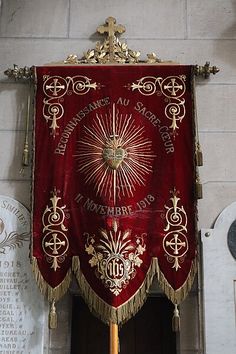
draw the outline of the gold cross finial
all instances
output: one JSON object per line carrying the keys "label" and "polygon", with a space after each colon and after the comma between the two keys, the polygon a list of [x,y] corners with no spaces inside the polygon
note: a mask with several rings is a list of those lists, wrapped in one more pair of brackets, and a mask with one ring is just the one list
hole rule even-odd
{"label": "gold cross finial", "polygon": [[116,39],[115,33],[121,33],[125,32],[125,27],[121,25],[116,25],[116,19],[112,17],[108,17],[105,24],[100,26],[97,28],[97,32],[98,32],[102,34],[104,33],[108,33],[109,53],[109,62],[115,62],[115,56],[114,49],[115,51],[114,43]]}
{"label": "gold cross finial", "polygon": [[97,32],[98,32],[102,34],[106,32],[107,32],[109,37],[114,37],[116,32],[120,33],[121,34],[125,32],[125,27],[122,25],[116,25],[116,19],[112,17],[108,17],[105,22],[107,23],[104,25],[102,25],[97,28]]}

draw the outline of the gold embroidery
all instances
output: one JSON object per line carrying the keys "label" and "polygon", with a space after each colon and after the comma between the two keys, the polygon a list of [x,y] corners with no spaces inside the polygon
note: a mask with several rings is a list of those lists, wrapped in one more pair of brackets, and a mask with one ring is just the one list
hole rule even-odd
{"label": "gold embroidery", "polygon": [[128,284],[130,280],[134,278],[136,274],[136,267],[140,267],[143,262],[140,256],[147,250],[144,241],[146,234],[139,236],[136,235],[136,241],[132,242],[129,238],[131,231],[127,230],[123,232],[119,230],[117,222],[113,220],[112,230],[100,230],[100,236],[99,243],[96,243],[96,236],[85,233],[83,235],[87,237],[87,241],[85,247],[86,252],[91,256],[89,263],[91,267],[95,267],[95,273],[97,277],[101,279],[105,286],[117,297]]}
{"label": "gold embroidery", "polygon": [[186,86],[184,81],[186,80],[186,76],[185,75],[182,75],[178,76],[170,76],[165,78],[161,83],[161,90],[164,95],[169,98],[169,97],[173,97],[178,98],[182,96],[185,92],[186,90]]}
{"label": "gold embroidery", "polygon": [[51,207],[46,206],[46,208],[43,214],[42,221],[44,227],[43,230],[44,236],[42,242],[42,247],[44,252],[46,256],[47,261],[52,264],[51,268],[55,271],[60,268],[59,264],[65,261],[66,253],[69,247],[69,242],[66,233],[67,229],[64,224],[65,216],[65,205],[60,207],[59,208],[58,203],[61,199],[57,194],[56,189],[54,189],[52,198],[50,198],[51,203]]}
{"label": "gold embroidery", "polygon": [[152,142],[145,137],[144,127],[135,125],[131,114],[120,114],[113,103],[113,110],[104,116],[96,114],[96,119],[89,127],[85,125],[85,136],[78,141],[78,149],[75,156],[78,161],[78,170],[82,172],[85,176],[85,184],[93,184],[97,195],[107,196],[113,199],[115,204],[117,198],[121,199],[125,195],[132,197],[137,186],[145,185],[147,175],[152,172],[152,161],[155,156],[151,151]]}
{"label": "gold embroidery", "polygon": [[179,194],[174,187],[174,190],[170,193],[174,196],[170,198],[172,204],[170,207],[165,205],[166,210],[167,209],[165,217],[167,222],[167,225],[164,231],[167,232],[163,240],[163,247],[166,253],[167,258],[168,262],[173,263],[173,267],[177,272],[180,267],[181,269],[180,263],[183,263],[184,259],[189,247],[187,238],[185,233],[187,232],[187,216],[183,206],[178,206],[180,199],[176,196]]}
{"label": "gold embroidery", "polygon": [[177,123],[179,120],[180,124],[185,116],[185,100],[183,99],[177,99],[176,97],[175,102],[171,102],[167,105],[165,109],[165,113],[166,117],[172,121],[170,128],[172,129],[173,133],[174,135],[176,131],[176,130],[180,128],[178,127]]}
{"label": "gold embroidery", "polygon": [[63,98],[66,94],[70,95],[72,92],[77,95],[84,95],[88,93],[92,89],[96,90],[96,89],[102,87],[95,82],[91,84],[91,79],[85,76],[78,75],[73,77],[69,77],[64,78],[60,76],[51,76],[45,75],[43,78],[44,82],[43,86],[43,90],[46,97],[43,101],[44,105],[43,110],[43,115],[47,122],[51,122],[50,128],[52,132],[53,137],[55,138],[57,129],[59,128],[57,122],[64,114],[64,108],[62,104]]}
{"label": "gold embroidery", "polygon": [[174,135],[177,133],[177,129],[179,129],[178,122],[182,123],[181,122],[185,116],[185,99],[181,98],[184,94],[186,90],[185,82],[186,78],[183,74],[179,76],[169,76],[164,79],[161,77],[157,77],[149,76],[143,77],[127,87],[132,89],[132,91],[137,90],[143,95],[148,96],[156,94],[165,96],[167,104],[165,108],[165,116],[172,121],[170,127]]}

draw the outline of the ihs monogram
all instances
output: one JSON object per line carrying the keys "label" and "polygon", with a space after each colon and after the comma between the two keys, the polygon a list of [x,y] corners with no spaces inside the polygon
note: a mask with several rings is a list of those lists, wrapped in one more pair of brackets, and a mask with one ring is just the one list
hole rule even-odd
{"label": "ihs monogram", "polygon": [[135,241],[131,241],[130,237],[131,235],[131,230],[119,231],[117,222],[114,219],[113,225],[111,230],[100,230],[99,244],[96,240],[96,235],[91,235],[84,232],[84,236],[88,238],[85,247],[86,252],[91,257],[89,261],[90,266],[96,269],[95,273],[97,277],[101,279],[104,284],[117,297],[128,284],[130,280],[134,278],[136,274],[136,268],[141,266],[143,262],[140,256],[142,256],[146,250],[146,246],[144,240],[147,234],[143,234],[140,236],[135,235]]}

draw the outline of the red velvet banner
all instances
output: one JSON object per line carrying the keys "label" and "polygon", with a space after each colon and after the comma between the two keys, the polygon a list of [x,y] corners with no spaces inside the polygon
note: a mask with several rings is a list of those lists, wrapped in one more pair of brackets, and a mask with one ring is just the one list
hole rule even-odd
{"label": "red velvet banner", "polygon": [[50,300],[58,300],[68,288],[72,269],[76,275],[83,296],[94,312],[105,321],[123,322],[137,311],[144,301],[153,276],[157,274],[160,285],[172,302],[177,304],[185,297],[191,286],[196,268],[195,181],[195,131],[193,115],[193,102],[192,67],[179,65],[83,65],[75,66],[37,67],[35,71],[36,81],[36,108],[34,134],[33,211],[33,234],[32,253],[37,280],[42,290]]}

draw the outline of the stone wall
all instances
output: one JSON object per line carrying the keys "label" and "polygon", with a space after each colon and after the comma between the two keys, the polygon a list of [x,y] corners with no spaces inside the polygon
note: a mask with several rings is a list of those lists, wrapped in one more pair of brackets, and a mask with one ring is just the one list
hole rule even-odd
{"label": "stone wall", "polygon": [[[26,170],[24,174],[20,174],[24,132],[24,122],[26,111],[26,98],[28,87],[26,83],[16,83],[7,79],[3,74],[4,70],[15,63],[21,66],[39,65],[64,59],[73,52],[82,57],[83,51],[93,47],[97,39],[96,28],[109,16],[115,16],[118,22],[126,26],[126,32],[123,36],[127,41],[130,48],[141,51],[142,55],[154,51],[162,59],[168,59],[185,64],[204,64],[207,60],[221,68],[220,73],[206,81],[198,79],[197,92],[197,102],[201,145],[204,153],[204,167],[200,169],[203,185],[204,199],[199,202],[199,228],[209,228],[222,209],[236,199],[236,165],[233,160],[236,149],[236,125],[235,121],[236,109],[235,99],[236,95],[236,48],[235,44],[236,34],[236,0],[123,0],[118,1],[106,0],[0,0],[0,157],[0,194],[12,196],[28,207],[30,206],[30,170]],[[202,346],[194,320],[197,309],[197,298],[193,293],[182,307],[184,325],[180,336],[181,354],[202,353]],[[69,339],[60,335],[69,331],[69,311],[65,312],[71,301],[67,297],[60,306],[65,318],[65,328],[60,327],[50,338],[49,349],[45,349],[45,353],[69,354]],[[190,332],[186,330],[190,325]]]}

